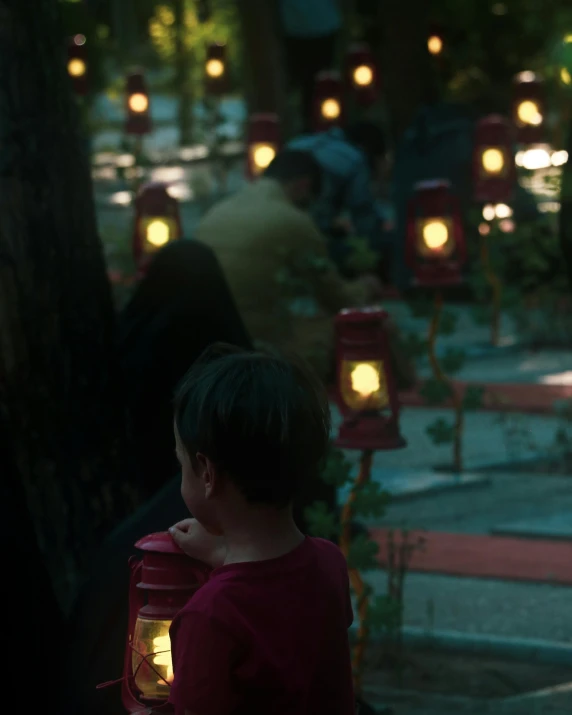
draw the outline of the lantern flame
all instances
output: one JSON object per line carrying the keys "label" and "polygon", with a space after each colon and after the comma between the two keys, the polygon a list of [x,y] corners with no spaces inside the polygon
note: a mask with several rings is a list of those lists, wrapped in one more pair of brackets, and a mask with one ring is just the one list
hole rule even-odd
{"label": "lantern flame", "polygon": [[142,93],[134,93],[129,97],[128,104],[130,109],[134,112],[138,113],[142,113],[146,111],[149,105],[149,101],[147,96]]}
{"label": "lantern flame", "polygon": [[339,101],[332,98],[330,98],[323,101],[321,107],[322,116],[327,119],[332,120],[339,118],[341,111],[341,107]]}
{"label": "lantern flame", "polygon": [[354,368],[351,374],[351,379],[352,389],[363,397],[367,397],[377,392],[380,388],[380,377],[378,371],[372,366],[368,364],[360,364]]}
{"label": "lantern flame", "polygon": [[252,156],[255,167],[261,171],[266,169],[274,159],[276,155],[276,149],[272,146],[268,144],[262,144],[254,146]]}
{"label": "lantern flame", "polygon": [[147,241],[154,246],[159,247],[163,246],[169,241],[170,235],[169,227],[167,223],[159,219],[150,222],[147,228]]}
{"label": "lantern flame", "polygon": [[427,248],[434,251],[438,251],[444,247],[448,240],[449,234],[446,224],[441,221],[429,221],[423,228],[423,239]]}
{"label": "lantern flame", "polygon": [[504,167],[504,156],[501,150],[495,148],[491,148],[484,151],[482,157],[482,164],[485,171],[491,174],[497,174],[501,173]]}
{"label": "lantern flame", "polygon": [[443,49],[443,41],[438,35],[434,35],[428,38],[427,46],[429,51],[432,55],[437,55],[441,53]]}
{"label": "lantern flame", "polygon": [[86,63],[82,59],[76,58],[72,58],[68,63],[68,72],[70,76],[75,77],[80,77],[86,74]]}
{"label": "lantern flame", "polygon": [[157,651],[153,658],[153,663],[158,666],[166,667],[167,671],[165,679],[168,683],[172,683],[174,676],[172,662],[170,636],[167,634],[153,638],[153,648]]}
{"label": "lantern flame", "polygon": [[213,78],[217,78],[221,77],[224,73],[225,69],[224,63],[219,59],[209,59],[206,64],[206,71],[207,75]]}
{"label": "lantern flame", "polygon": [[539,110],[537,103],[531,100],[525,100],[518,105],[517,112],[517,116],[521,123],[536,126],[542,125],[543,117]]}
{"label": "lantern flame", "polygon": [[371,67],[366,65],[361,65],[354,69],[353,75],[354,85],[361,87],[365,87],[371,85],[373,81],[373,71]]}

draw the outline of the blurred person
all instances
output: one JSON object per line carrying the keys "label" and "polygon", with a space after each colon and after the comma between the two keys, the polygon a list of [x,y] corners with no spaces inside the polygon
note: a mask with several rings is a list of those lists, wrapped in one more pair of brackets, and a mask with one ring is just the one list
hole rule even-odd
{"label": "blurred person", "polygon": [[386,191],[389,162],[385,134],[375,123],[363,121],[350,125],[344,130],[335,127],[326,132],[301,136],[290,141],[287,148],[311,153],[322,169],[323,187],[319,202],[315,206],[314,217],[322,233],[329,238],[330,253],[339,270],[346,274],[345,262],[350,252],[344,239],[351,235],[367,240],[369,248],[380,255],[380,270],[386,282],[390,282],[388,266],[391,260],[393,217],[390,203],[379,195]]}
{"label": "blurred person", "polygon": [[209,579],[173,619],[170,630],[174,678],[168,696],[176,715],[230,715],[234,713],[285,715],[351,715],[355,710],[348,629],[353,621],[347,564],[340,548],[328,541],[303,535],[293,519],[292,503],[299,483],[317,479],[328,450],[331,422],[327,395],[318,378],[303,364],[257,353],[229,352],[218,356],[213,349],[193,366],[176,392],[174,427],[177,455],[182,468],[181,493],[184,503],[196,518],[183,520],[169,530],[175,542],[191,557],[201,560],[213,568]]}
{"label": "blurred person", "polygon": [[296,353],[308,361],[326,383],[333,379],[333,318],[342,308],[366,304],[379,298],[381,294],[381,283],[371,274],[350,282],[343,279],[329,258],[326,242],[308,212],[321,191],[321,168],[310,154],[298,151],[285,151],[278,154],[262,177],[216,205],[204,216],[196,231],[197,238],[212,249],[220,262],[241,315],[252,338],[260,343],[270,345],[283,351]]}
{"label": "blurred person", "polygon": [[218,261],[210,248],[195,240],[180,240],[161,249],[153,258],[146,274],[138,284],[131,299],[119,316],[119,350],[141,485],[148,497],[153,494],[178,472],[172,441],[172,397],[176,385],[197,357],[211,344],[218,341],[226,341],[245,348],[251,347],[251,340],[235,304]]}
{"label": "blurred person", "polygon": [[301,95],[303,131],[311,131],[314,87],[315,78],[321,71],[334,69],[337,49],[343,22],[339,0],[280,0],[279,9],[288,73],[291,82]]}

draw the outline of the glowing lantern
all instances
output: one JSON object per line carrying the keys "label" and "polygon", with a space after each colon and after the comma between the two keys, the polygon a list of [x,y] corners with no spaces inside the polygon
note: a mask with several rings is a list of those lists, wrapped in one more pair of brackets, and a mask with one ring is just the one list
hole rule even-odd
{"label": "glowing lantern", "polygon": [[313,118],[314,130],[317,132],[325,131],[332,127],[342,125],[344,120],[344,96],[342,79],[339,73],[335,72],[322,72],[316,77],[314,91],[314,111]]}
{"label": "glowing lantern", "polygon": [[461,269],[467,258],[462,222],[460,205],[457,197],[452,194],[449,182],[437,180],[421,183],[414,187],[414,196],[409,200],[407,216],[406,261],[415,274],[415,283],[420,286],[435,287],[458,284],[462,281]]}
{"label": "glowing lantern", "polygon": [[247,177],[252,180],[263,173],[275,157],[280,147],[280,132],[278,115],[272,114],[253,114],[250,119],[248,128],[247,145]]}
{"label": "glowing lantern", "polygon": [[225,93],[228,89],[228,78],[226,52],[226,45],[216,44],[210,44],[207,48],[205,66],[205,87],[207,94],[218,95]]}
{"label": "glowing lantern", "polygon": [[186,556],[173,541],[167,532],[152,534],[145,537],[134,545],[143,552],[142,560],[134,557],[130,560],[131,576],[129,602],[129,619],[127,643],[124,661],[124,673],[122,691],[123,704],[127,711],[133,713],[161,706],[166,702],[173,677],[173,671],[170,648],[169,629],[174,616],[188,601],[194,593],[208,578],[209,567]]}
{"label": "glowing lantern", "polygon": [[76,35],[68,41],[68,55],[67,70],[72,82],[75,94],[82,96],[86,95],[89,90],[88,80],[86,42],[85,36],[81,35]]}
{"label": "glowing lantern", "polygon": [[182,237],[182,231],[179,207],[177,200],[168,194],[168,184],[158,183],[149,183],[141,186],[135,200],[135,220],[133,236],[133,254],[140,273],[145,269],[150,259],[155,252],[169,243]]}
{"label": "glowing lantern", "polygon": [[126,102],[127,116],[125,130],[126,134],[141,135],[150,133],[152,128],[151,124],[149,95],[146,86],[145,78],[141,72],[135,72],[127,76],[127,97]]}
{"label": "glowing lantern", "polygon": [[474,198],[476,202],[506,203],[511,201],[516,182],[516,172],[514,159],[513,138],[513,129],[511,123],[503,117],[494,115],[484,118],[477,123],[475,130],[473,156],[473,172]]}
{"label": "glowing lantern", "polygon": [[363,106],[371,105],[377,99],[379,87],[378,71],[376,65],[373,55],[368,45],[364,44],[357,44],[350,47],[346,56],[346,80],[348,88],[358,103]]}
{"label": "glowing lantern", "polygon": [[545,106],[543,92],[543,84],[541,80],[535,73],[527,71],[521,73],[514,79],[513,116],[514,123],[517,128],[517,144],[535,144],[542,143],[544,134]]}
{"label": "glowing lantern", "polygon": [[336,443],[340,447],[348,449],[390,450],[403,447],[407,444],[399,432],[399,405],[396,385],[392,370],[391,355],[386,325],[389,316],[386,312],[377,308],[343,310],[336,316],[337,402],[344,419]]}
{"label": "glowing lantern", "polygon": [[428,37],[427,43],[427,48],[430,54],[436,56],[441,54],[443,50],[444,45],[443,40],[439,34],[433,34]]}

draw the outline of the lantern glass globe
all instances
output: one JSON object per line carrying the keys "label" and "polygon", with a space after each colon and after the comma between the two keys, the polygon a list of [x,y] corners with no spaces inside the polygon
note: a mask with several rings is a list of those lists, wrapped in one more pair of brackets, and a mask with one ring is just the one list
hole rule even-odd
{"label": "lantern glass globe", "polygon": [[449,237],[449,233],[447,225],[441,221],[435,220],[425,224],[423,228],[423,239],[427,248],[433,251],[438,251],[446,245]]}
{"label": "lantern glass globe", "polygon": [[503,171],[505,163],[503,153],[500,149],[492,148],[484,150],[482,157],[482,164],[485,171],[490,174],[499,174]]}
{"label": "lantern glass globe", "polygon": [[149,105],[149,101],[147,95],[140,93],[135,93],[130,96],[128,101],[129,107],[132,111],[138,113],[142,113],[147,110]]}
{"label": "lantern glass globe", "polygon": [[253,161],[256,168],[261,171],[265,170],[275,158],[276,154],[276,149],[269,144],[259,144],[254,146],[252,153]]}
{"label": "lantern glass globe", "polygon": [[224,73],[225,67],[223,62],[219,59],[209,59],[206,64],[206,72],[209,77],[214,78],[220,78]]}
{"label": "lantern glass globe", "polygon": [[366,65],[362,65],[354,69],[353,75],[353,80],[355,85],[359,87],[365,87],[370,86],[373,82],[373,72],[372,68]]}
{"label": "lantern glass globe", "polygon": [[82,59],[76,58],[72,58],[68,63],[68,72],[70,76],[75,77],[81,77],[85,75],[86,71],[86,63]]}
{"label": "lantern glass globe", "polygon": [[322,116],[329,120],[334,120],[339,118],[341,113],[341,107],[340,102],[336,99],[332,98],[328,98],[322,102],[321,107]]}
{"label": "lantern glass globe", "polygon": [[170,236],[170,232],[169,225],[164,221],[160,219],[156,219],[147,225],[147,241],[152,245],[156,247],[161,247],[168,243]]}
{"label": "lantern glass globe", "polygon": [[168,696],[170,684],[174,680],[169,632],[171,620],[158,620],[143,618],[137,618],[132,643],[133,648],[132,665],[136,684],[145,699],[163,699]]}

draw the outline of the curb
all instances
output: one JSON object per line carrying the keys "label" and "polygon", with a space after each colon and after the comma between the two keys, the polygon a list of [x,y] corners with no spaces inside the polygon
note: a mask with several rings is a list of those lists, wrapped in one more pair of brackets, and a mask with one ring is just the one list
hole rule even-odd
{"label": "curb", "polygon": [[[405,626],[403,630],[403,641],[405,645],[415,648],[424,649],[433,649],[449,652],[503,658],[510,660],[547,665],[572,666],[572,643],[568,645],[564,643],[532,639],[506,638],[492,635],[463,633],[458,631],[431,631],[424,629]],[[350,630],[350,639],[355,638],[357,631],[357,626],[351,625]],[[380,638],[374,638],[372,642],[380,642]]]}

